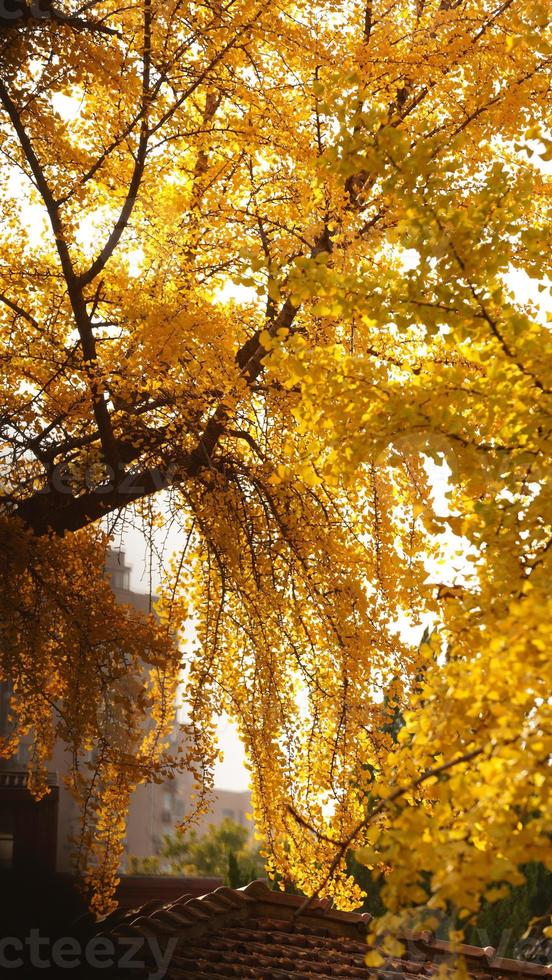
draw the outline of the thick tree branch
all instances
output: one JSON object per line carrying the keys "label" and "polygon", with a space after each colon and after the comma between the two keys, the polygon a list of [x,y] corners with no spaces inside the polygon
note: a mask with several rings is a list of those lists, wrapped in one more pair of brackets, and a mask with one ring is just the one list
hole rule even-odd
{"label": "thick tree branch", "polygon": [[96,343],[82,290],[75,274],[58,207],[18,110],[1,78],[0,80],[0,99],[11,121],[19,140],[23,152],[32,172],[34,180],[46,207],[53,233],[77,329],[79,334],[91,392],[94,414],[106,462],[117,471],[119,467],[118,455],[106,401],[101,388],[95,376],[95,367],[97,362]]}

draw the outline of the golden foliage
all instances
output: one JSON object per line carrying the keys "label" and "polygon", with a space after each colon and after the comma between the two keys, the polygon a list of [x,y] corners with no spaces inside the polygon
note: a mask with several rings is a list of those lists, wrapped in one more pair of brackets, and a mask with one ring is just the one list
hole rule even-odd
{"label": "golden foliage", "polygon": [[[54,737],[62,736],[79,756],[100,751],[91,777],[75,764],[74,785],[84,803],[83,851],[101,911],[113,890],[127,797],[135,783],[160,770],[181,661],[168,632],[196,625],[185,681],[190,726],[208,785],[217,715],[224,710],[237,721],[251,764],[256,816],[272,869],[309,892],[327,892],[346,908],[361,898],[345,871],[346,848],[361,847],[366,863],[386,869],[387,926],[425,906],[472,913],[484,891],[518,879],[520,863],[537,858],[550,864],[550,576],[552,501],[549,475],[552,356],[544,308],[512,292],[512,274],[549,292],[551,22],[546,5],[535,0],[381,0],[268,4],[259,0],[169,6],[150,0],[125,9],[108,3],[6,28],[0,41],[4,220],[0,289],[5,325],[1,346],[6,574],[2,676],[14,678],[19,732],[35,733],[35,792]],[[166,574],[159,620],[130,625],[101,580],[104,546],[96,522],[125,508],[145,508],[159,490],[180,522],[188,543]],[[401,638],[400,627],[429,621],[432,641],[419,647]],[[117,734],[132,680],[136,710],[124,747]],[[434,469],[446,463],[446,496],[438,507]],[[400,707],[406,720],[396,744],[387,722]],[[164,679],[143,687],[143,663]]]}

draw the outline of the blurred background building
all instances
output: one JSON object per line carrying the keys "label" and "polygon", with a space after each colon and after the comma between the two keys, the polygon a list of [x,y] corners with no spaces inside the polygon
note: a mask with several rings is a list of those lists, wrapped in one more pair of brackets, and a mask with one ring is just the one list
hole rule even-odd
{"label": "blurred background building", "polygon": [[[40,867],[47,871],[70,872],[72,867],[70,838],[79,828],[79,812],[64,782],[64,776],[69,770],[70,761],[67,749],[62,742],[57,742],[49,767],[50,793],[38,804],[32,799],[27,789],[28,743],[23,742],[15,756],[8,760],[0,759],[0,868]],[[128,817],[123,872],[128,870],[129,858],[144,859],[161,855],[164,836],[174,834],[176,827],[192,806],[192,775],[182,772],[166,783],[141,784],[134,792]],[[198,834],[204,832],[209,824],[217,824],[227,818],[244,827],[252,834],[252,824],[246,819],[251,807],[250,792],[230,789],[217,789],[212,812],[205,816],[197,827]],[[111,551],[108,556],[106,570],[117,601],[147,613],[155,606],[155,598],[130,589],[131,566],[126,563],[124,551]],[[8,731],[9,686],[0,684],[0,736]]]}

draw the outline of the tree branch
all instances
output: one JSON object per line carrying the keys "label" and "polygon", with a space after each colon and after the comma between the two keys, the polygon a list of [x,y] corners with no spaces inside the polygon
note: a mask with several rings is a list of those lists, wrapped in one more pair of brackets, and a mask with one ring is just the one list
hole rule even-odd
{"label": "tree branch", "polygon": [[[444,773],[458,765],[472,761],[484,752],[484,748],[479,747],[438,766],[424,771],[421,775],[402,786],[398,787],[388,796],[371,809],[365,818],[357,824],[345,839],[339,843],[337,852],[329,867],[327,874],[311,896],[307,897],[296,913],[297,916],[302,914],[318,896],[322,890],[330,881],[345,855],[360,833],[371,823],[374,818],[407,793],[417,788],[429,779],[440,775]],[[337,843],[322,835],[318,835],[316,830],[288,804],[288,811],[299,824],[328,842],[333,844]]]}
{"label": "tree branch", "polygon": [[107,405],[102,391],[94,374],[94,369],[97,359],[95,339],[83,294],[75,274],[68,247],[66,242],[58,205],[54,198],[19,112],[2,80],[0,78],[0,99],[11,121],[19,140],[23,152],[32,172],[34,180],[46,207],[53,233],[69,297],[81,343],[92,399],[94,413],[106,462],[117,471],[119,464],[116,446]]}
{"label": "tree branch", "polygon": [[148,109],[151,97],[150,88],[151,62],[151,29],[152,23],[151,0],[144,0],[143,41],[142,100],[139,140],[134,166],[126,197],[119,216],[103,248],[88,270],[80,276],[78,281],[81,288],[92,282],[103,269],[117,246],[127,226],[135,204],[144,173],[150,132],[149,128]]}

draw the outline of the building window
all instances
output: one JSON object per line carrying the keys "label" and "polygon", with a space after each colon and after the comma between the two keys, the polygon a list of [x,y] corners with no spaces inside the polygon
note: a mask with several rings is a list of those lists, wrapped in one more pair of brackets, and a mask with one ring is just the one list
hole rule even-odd
{"label": "building window", "polygon": [[129,591],[130,581],[130,572],[123,569],[116,569],[109,572],[112,588],[124,591]]}
{"label": "building window", "polygon": [[7,868],[11,868],[13,864],[14,836],[10,833],[0,832],[0,868],[6,869]]}
{"label": "building window", "polygon": [[227,818],[233,821],[235,820],[235,811],[231,809],[224,809],[223,808],[222,813],[223,818]]}
{"label": "building window", "polygon": [[118,590],[129,591],[130,585],[130,566],[126,564],[124,551],[109,551],[106,557],[105,571],[110,581],[112,588]]}

